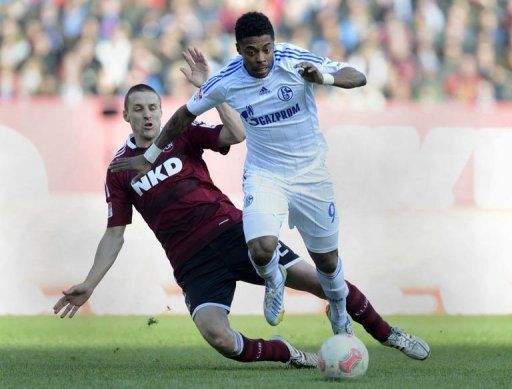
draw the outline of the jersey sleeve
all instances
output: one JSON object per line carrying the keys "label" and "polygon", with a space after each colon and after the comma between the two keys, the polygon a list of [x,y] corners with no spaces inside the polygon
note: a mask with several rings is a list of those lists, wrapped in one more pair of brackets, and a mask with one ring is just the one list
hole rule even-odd
{"label": "jersey sleeve", "polygon": [[323,73],[332,73],[342,68],[351,66],[347,63],[343,62],[333,61],[329,58],[316,55],[307,50],[295,45],[287,43],[288,44],[279,44],[275,51],[275,58],[281,60],[286,63],[291,71],[295,64],[305,61],[313,64]]}
{"label": "jersey sleeve", "polygon": [[238,55],[230,61],[222,70],[207,80],[191,98],[187,103],[187,109],[193,114],[197,116],[226,101],[226,87],[231,76],[243,66],[243,61],[242,57]]}
{"label": "jersey sleeve", "polygon": [[186,140],[193,148],[201,151],[205,149],[209,149],[213,151],[218,152],[224,155],[228,153],[230,149],[229,146],[218,148],[218,139],[223,126],[224,125],[210,125],[200,122],[194,121],[188,128],[184,135]]}
{"label": "jersey sleeve", "polygon": [[321,73],[333,73],[341,69],[346,67],[350,67],[351,66],[347,63],[343,62],[333,61],[328,58],[324,57],[323,60],[322,64],[318,67]]}
{"label": "jersey sleeve", "polygon": [[119,174],[113,173],[109,171],[106,178],[105,185],[105,190],[106,200],[108,207],[108,212],[107,227],[123,226],[132,223],[132,205],[127,193],[118,179]]}
{"label": "jersey sleeve", "polygon": [[219,82],[220,80],[215,78],[216,76],[211,78],[200,87],[187,103],[187,109],[193,114],[197,116],[219,105],[225,101],[225,97],[223,84]]}

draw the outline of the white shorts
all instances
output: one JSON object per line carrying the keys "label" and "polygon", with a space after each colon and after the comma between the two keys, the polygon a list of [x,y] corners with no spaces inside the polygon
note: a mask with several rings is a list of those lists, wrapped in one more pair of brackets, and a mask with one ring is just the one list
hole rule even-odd
{"label": "white shorts", "polygon": [[324,253],[338,249],[338,236],[339,220],[335,205],[333,190],[329,174],[326,168],[322,167],[290,180],[261,171],[245,171],[243,185],[244,194],[243,225],[246,242],[262,236],[279,236],[280,228],[288,212],[290,228],[297,227],[308,250],[317,253]]}

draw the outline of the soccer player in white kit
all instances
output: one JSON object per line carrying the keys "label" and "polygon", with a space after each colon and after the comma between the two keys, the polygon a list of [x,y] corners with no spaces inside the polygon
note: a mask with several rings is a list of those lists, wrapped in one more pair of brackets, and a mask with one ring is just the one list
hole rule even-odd
{"label": "soccer player in white kit", "polygon": [[115,168],[138,170],[142,175],[147,172],[163,147],[183,131],[199,115],[224,102],[240,113],[246,131],[247,149],[243,181],[244,196],[243,226],[251,260],[257,272],[265,281],[264,314],[270,325],[278,325],[284,314],[284,290],[286,271],[279,263],[278,238],[282,223],[288,213],[290,226],[297,228],[316,266],[318,277],[330,306],[329,316],[334,333],[352,332],[346,309],[346,298],[348,291],[344,278],[341,260],[338,256],[338,219],[330,177],[325,165],[326,143],[318,127],[317,111],[313,91],[313,83],[348,88],[366,85],[366,76],[344,63],[335,62],[293,45],[285,43],[275,43],[273,27],[265,14],[250,11],[239,18],[235,26],[236,45],[239,55],[233,59],[217,74],[204,83],[187,104],[178,109],[165,126],[155,142],[144,155],[119,162]]}

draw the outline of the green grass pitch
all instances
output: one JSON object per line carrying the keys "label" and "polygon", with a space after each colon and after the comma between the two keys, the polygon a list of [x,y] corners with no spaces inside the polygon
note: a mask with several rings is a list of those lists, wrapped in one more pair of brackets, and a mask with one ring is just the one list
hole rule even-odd
{"label": "green grass pitch", "polygon": [[[398,351],[380,345],[366,334],[360,326],[354,325],[356,333],[369,348],[370,362],[367,375],[355,383],[335,383],[323,381],[318,371],[286,369],[283,364],[266,362],[242,364],[221,357],[203,341],[189,317],[168,315],[155,318],[157,323],[148,326],[148,317],[91,317],[78,315],[71,320],[45,316],[35,317],[0,317],[0,388],[57,388],[61,387],[86,388],[106,387],[113,388],[286,388],[331,388],[348,385],[363,388],[512,388],[512,316],[407,316],[387,317],[388,321],[424,338],[430,343],[432,356],[424,362],[411,360]],[[251,338],[268,337],[274,334],[285,336],[294,344],[307,350],[317,351],[322,341],[330,336],[330,327],[325,317],[288,315],[279,327],[269,327],[261,316],[230,316],[232,326]]]}

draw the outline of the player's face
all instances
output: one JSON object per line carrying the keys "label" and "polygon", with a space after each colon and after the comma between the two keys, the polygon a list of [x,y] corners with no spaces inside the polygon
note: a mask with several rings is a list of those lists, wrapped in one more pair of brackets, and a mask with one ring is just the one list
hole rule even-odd
{"label": "player's face", "polygon": [[236,45],[238,53],[244,58],[244,65],[249,74],[253,77],[258,78],[263,78],[267,76],[273,64],[273,56],[274,42],[271,36],[267,34],[268,35],[257,36],[244,38],[239,42]]}
{"label": "player's face", "polygon": [[161,124],[162,111],[161,110],[161,103],[158,95],[150,91],[142,91],[131,93],[128,99],[127,109],[123,113],[124,120],[130,123],[135,139],[137,146],[142,147],[147,147],[155,139],[159,132]]}

